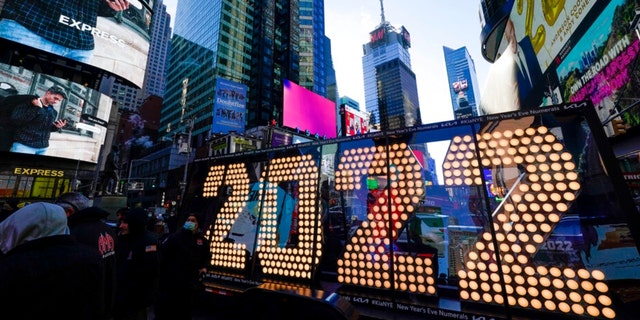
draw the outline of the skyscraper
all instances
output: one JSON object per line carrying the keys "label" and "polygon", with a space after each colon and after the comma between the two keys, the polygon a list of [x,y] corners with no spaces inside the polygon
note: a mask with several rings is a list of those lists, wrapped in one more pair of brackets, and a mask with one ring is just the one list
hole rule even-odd
{"label": "skyscraper", "polygon": [[386,21],[384,15],[384,9],[381,1],[382,22],[370,34],[370,42],[363,45],[364,56],[362,57],[366,109],[371,115],[371,126],[381,130],[386,130],[422,124],[418,98],[416,78],[411,69],[410,56],[408,50],[411,46],[409,33],[403,26],[398,31]]}
{"label": "skyscraper", "polygon": [[171,38],[170,15],[166,12],[166,7],[161,1],[157,1],[154,9],[149,54],[142,91],[142,100],[150,96],[154,95],[162,98],[164,95],[165,85],[166,69],[168,60],[169,48]]}
{"label": "skyscraper", "polygon": [[194,143],[199,146],[210,132],[218,132],[212,122],[212,114],[218,79],[225,79],[246,86],[246,117],[242,119],[242,125],[248,128],[267,125],[273,120],[280,124],[283,118],[283,79],[309,86],[316,93],[327,96],[327,85],[324,26],[324,4],[322,0],[284,0],[280,1],[260,0],[247,2],[227,0],[215,0],[207,2],[192,2],[180,1],[177,8],[163,111],[161,117],[161,131],[170,136],[193,124]]}
{"label": "skyscraper", "polygon": [[146,98],[153,95],[163,98],[164,93],[166,68],[169,46],[169,42],[171,38],[170,16],[166,11],[166,7],[161,1],[155,2],[150,31],[149,49],[146,70],[143,82],[143,85],[141,89],[125,84],[116,82],[112,84],[111,91],[111,97],[118,102],[119,108],[124,110],[137,111],[139,107]]}
{"label": "skyscraper", "polygon": [[325,52],[326,47],[325,42],[327,39],[324,32],[324,0],[299,0],[300,48],[300,85],[310,90],[323,96],[327,96],[327,88],[325,70]]}
{"label": "skyscraper", "polygon": [[325,49],[324,50],[324,69],[326,89],[326,97],[333,101],[337,101],[339,96],[338,92],[336,75],[335,70],[333,66],[333,61],[331,53],[331,39],[325,36],[324,45]]}
{"label": "skyscraper", "polygon": [[192,127],[192,135],[201,143],[211,130],[213,107],[217,78],[222,78],[239,83],[249,83],[249,75],[251,59],[251,41],[254,8],[245,2],[234,2],[221,0],[203,2],[178,1],[166,80],[165,97],[160,120],[160,131],[168,137]]}
{"label": "skyscraper", "polygon": [[247,15],[252,27],[250,34],[244,41],[249,41],[248,46],[250,53],[246,61],[250,63],[247,73],[250,79],[247,106],[247,128],[269,124],[272,119],[278,123],[282,123],[283,95],[283,80],[287,79],[295,83],[300,83],[300,30],[298,0],[285,0],[281,1],[257,0]]}
{"label": "skyscraper", "polygon": [[478,110],[478,104],[480,97],[478,84],[474,61],[471,57],[466,47],[462,47],[458,49],[454,49],[443,46],[449,89],[452,102],[455,120],[479,115]]}

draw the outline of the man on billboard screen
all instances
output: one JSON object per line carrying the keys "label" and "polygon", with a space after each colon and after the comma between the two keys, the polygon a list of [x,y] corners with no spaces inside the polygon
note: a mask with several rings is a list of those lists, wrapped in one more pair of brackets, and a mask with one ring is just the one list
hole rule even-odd
{"label": "man on billboard screen", "polygon": [[54,105],[60,103],[66,96],[65,90],[58,86],[53,86],[46,91],[42,97],[28,95],[14,96],[6,99],[5,102],[8,106],[11,100],[15,103],[11,116],[11,120],[15,128],[11,152],[25,153],[43,155],[49,146],[50,132],[62,129],[67,123],[66,119],[58,119],[58,112],[54,109]]}
{"label": "man on billboard screen", "polygon": [[150,27],[153,13],[148,0],[53,0],[49,1],[39,0],[26,1],[16,0],[6,0],[0,8],[0,37],[16,43],[16,50],[21,46],[27,46],[96,67],[108,71],[129,81],[136,86],[142,86],[148,54],[150,37]]}
{"label": "man on billboard screen", "polygon": [[[94,39],[94,34],[103,36],[96,27],[98,14],[105,15],[109,13],[113,16],[118,12],[128,9],[129,5],[128,0],[109,0],[75,1],[64,0],[43,2],[39,1],[28,1],[8,0],[3,7],[0,23],[0,36],[12,40],[38,48],[82,62],[88,63],[92,55],[95,46]],[[122,41],[110,35],[105,35],[113,41]]]}

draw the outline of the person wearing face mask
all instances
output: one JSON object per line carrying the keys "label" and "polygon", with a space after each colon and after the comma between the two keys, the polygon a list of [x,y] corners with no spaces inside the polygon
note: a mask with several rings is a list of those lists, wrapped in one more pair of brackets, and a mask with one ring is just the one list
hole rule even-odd
{"label": "person wearing face mask", "polygon": [[155,315],[157,320],[168,319],[191,319],[200,277],[206,272],[211,260],[210,243],[203,235],[199,228],[199,221],[204,220],[194,213],[188,215],[184,224],[181,229],[163,239],[159,246],[160,274],[158,298],[154,310]]}

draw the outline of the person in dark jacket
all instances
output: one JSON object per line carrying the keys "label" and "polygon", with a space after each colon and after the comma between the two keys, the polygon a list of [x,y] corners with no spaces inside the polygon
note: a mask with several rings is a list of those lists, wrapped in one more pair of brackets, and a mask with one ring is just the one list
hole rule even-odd
{"label": "person in dark jacket", "polygon": [[[122,12],[129,9],[130,5],[129,0],[101,0],[47,1],[41,0],[33,1],[8,0],[3,2],[3,7],[0,22],[0,37],[84,63],[90,63],[95,47],[94,37],[103,37],[107,34],[97,31],[104,30],[95,28],[98,24],[98,16],[115,17],[121,16]],[[116,38],[119,45],[123,45],[120,40]],[[109,39],[114,40],[110,34]]]}
{"label": "person in dark jacket", "polygon": [[147,217],[147,210],[138,208],[124,211],[120,223],[120,233],[116,250],[117,269],[116,274],[117,279],[116,288],[116,301],[114,313],[114,319],[147,319],[149,308],[154,302],[157,293],[158,267],[157,237],[154,233],[146,229]]}
{"label": "person in dark jacket", "polygon": [[110,213],[98,207],[90,206],[90,200],[80,192],[68,192],[59,196],[55,203],[64,208],[67,215],[71,235],[75,237],[78,242],[83,243],[96,249],[100,254],[105,264],[104,275],[105,281],[104,302],[105,310],[103,311],[104,319],[111,319],[115,300],[116,270],[116,259],[115,250],[117,239],[117,232],[104,221]]}
{"label": "person in dark jacket", "polygon": [[200,276],[206,272],[211,260],[209,241],[204,237],[199,229],[199,219],[195,214],[191,214],[187,218],[182,228],[164,239],[160,245],[160,275],[158,300],[155,307],[156,320],[169,319],[191,319]]}
{"label": "person in dark jacket", "polygon": [[16,211],[0,224],[0,250],[4,255],[0,257],[0,310],[2,319],[97,319],[101,318],[103,283],[103,261],[96,250],[78,242],[69,234],[66,215],[61,207],[50,203],[38,202],[26,206]]}

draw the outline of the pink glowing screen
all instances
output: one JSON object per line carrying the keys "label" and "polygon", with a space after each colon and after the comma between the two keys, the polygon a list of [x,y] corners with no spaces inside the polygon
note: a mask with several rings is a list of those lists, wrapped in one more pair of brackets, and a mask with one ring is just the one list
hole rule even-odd
{"label": "pink glowing screen", "polygon": [[332,138],[336,138],[336,104],[332,101],[304,88],[286,79],[284,80],[283,119],[283,126],[303,131],[308,130],[311,135],[317,134],[321,137]]}

